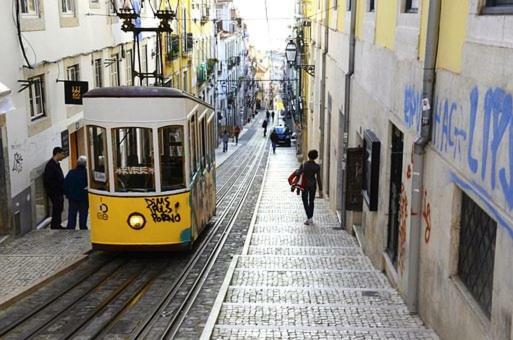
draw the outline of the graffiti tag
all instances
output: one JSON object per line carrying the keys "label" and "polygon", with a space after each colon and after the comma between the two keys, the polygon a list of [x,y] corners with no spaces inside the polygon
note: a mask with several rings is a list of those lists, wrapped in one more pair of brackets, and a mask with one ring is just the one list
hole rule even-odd
{"label": "graffiti tag", "polygon": [[23,157],[20,153],[16,152],[14,155],[14,158],[12,170],[14,172],[20,173],[23,169]]}
{"label": "graffiti tag", "polygon": [[181,221],[181,217],[178,211],[179,207],[179,203],[177,202],[172,206],[169,197],[163,198],[146,198],[147,209],[149,210],[153,220],[155,223],[166,222],[171,222],[173,223]]}

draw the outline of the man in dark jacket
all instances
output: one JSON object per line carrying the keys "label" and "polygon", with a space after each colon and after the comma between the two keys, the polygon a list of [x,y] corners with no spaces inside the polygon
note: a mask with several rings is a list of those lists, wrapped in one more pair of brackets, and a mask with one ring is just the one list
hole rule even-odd
{"label": "man in dark jacket", "polygon": [[270,138],[272,146],[273,154],[275,154],[277,144],[279,140],[278,135],[275,130],[274,128],[271,133]]}
{"label": "man in dark jacket", "polygon": [[64,182],[65,194],[68,199],[69,203],[68,223],[66,227],[75,230],[76,226],[77,213],[79,216],[79,226],[81,230],[87,230],[88,204],[88,198],[87,187],[88,183],[86,166],[87,160],[85,156],[80,156],[78,159],[76,168],[68,172]]}
{"label": "man in dark jacket", "polygon": [[63,195],[64,193],[64,175],[59,163],[64,157],[64,153],[62,147],[55,147],[53,150],[53,156],[47,163],[43,175],[43,183],[47,194],[52,204],[52,212],[51,229],[60,229],[62,228],[61,224],[64,199]]}

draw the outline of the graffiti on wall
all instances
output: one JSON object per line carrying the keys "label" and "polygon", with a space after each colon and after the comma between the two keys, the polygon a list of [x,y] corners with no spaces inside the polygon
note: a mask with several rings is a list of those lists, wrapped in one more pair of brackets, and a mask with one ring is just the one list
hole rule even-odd
{"label": "graffiti on wall", "polygon": [[427,191],[428,190],[424,189],[422,214],[425,224],[424,237],[425,243],[429,243],[430,239],[432,226],[431,219],[431,210],[427,195]]}
{"label": "graffiti on wall", "polygon": [[13,172],[20,173],[23,169],[23,155],[17,152],[14,155],[12,170]]}
{"label": "graffiti on wall", "polygon": [[399,210],[399,238],[398,261],[398,266],[402,274],[404,271],[404,260],[406,253],[406,243],[407,231],[406,231],[408,215],[408,199],[406,191],[403,183],[402,182],[400,191]]}
{"label": "graffiti on wall", "polygon": [[[434,147],[456,162],[459,166],[472,174],[472,187],[490,201],[493,192],[500,191],[509,210],[513,211],[513,95],[500,87],[494,87],[482,90],[476,86],[469,91],[467,99],[462,102],[449,98],[436,97],[433,107],[433,118],[432,143]],[[404,91],[404,106],[403,118],[405,125],[419,133],[422,111],[421,104],[421,92],[411,86],[407,86]]]}

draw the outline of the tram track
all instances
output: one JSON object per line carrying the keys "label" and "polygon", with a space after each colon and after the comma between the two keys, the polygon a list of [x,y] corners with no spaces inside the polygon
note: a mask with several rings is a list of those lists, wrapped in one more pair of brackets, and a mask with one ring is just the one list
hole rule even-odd
{"label": "tram track", "polygon": [[225,163],[230,169],[224,184],[217,191],[216,206],[222,206],[211,227],[206,230],[190,259],[181,254],[158,261],[152,255],[141,258],[135,254],[114,255],[106,254],[98,255],[101,259],[85,268],[76,271],[59,284],[58,279],[52,280],[50,287],[24,299],[22,304],[9,307],[7,311],[0,312],[0,339],[56,339],[79,338],[84,339],[113,337],[121,321],[126,322],[123,316],[135,311],[137,306],[147,293],[163,282],[162,276],[177,278],[171,287],[157,295],[161,302],[153,306],[142,323],[138,322],[134,328],[122,338],[173,338],[197,296],[210,270],[218,257],[249,192],[265,152],[267,143],[257,138],[251,138],[246,146],[252,152],[245,152],[244,157],[232,157]]}

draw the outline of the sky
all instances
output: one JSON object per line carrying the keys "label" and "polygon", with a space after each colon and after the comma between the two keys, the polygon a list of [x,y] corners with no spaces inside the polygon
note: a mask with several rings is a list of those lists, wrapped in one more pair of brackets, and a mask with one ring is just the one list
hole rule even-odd
{"label": "sky", "polygon": [[[247,24],[250,41],[257,49],[266,50],[270,49],[279,50],[284,50],[286,45],[286,39],[291,32],[290,25],[294,24],[295,0],[234,0],[234,3],[239,10],[241,16]],[[269,26],[266,19],[266,1],[267,3],[267,10],[269,21]]]}

